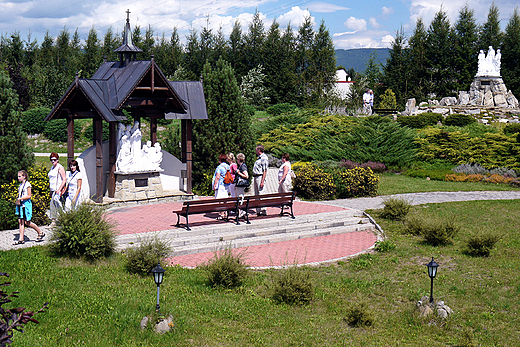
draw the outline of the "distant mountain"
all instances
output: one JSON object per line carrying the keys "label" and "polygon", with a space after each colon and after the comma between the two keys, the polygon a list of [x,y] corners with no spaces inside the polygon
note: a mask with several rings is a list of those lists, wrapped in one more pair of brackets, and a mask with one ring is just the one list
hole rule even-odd
{"label": "distant mountain", "polygon": [[387,58],[389,57],[389,48],[362,48],[358,49],[335,49],[336,57],[336,62],[337,66],[342,66],[346,69],[354,68],[355,71],[362,73],[366,68],[366,64],[370,58],[370,56],[375,50],[377,59],[381,64],[386,65]]}

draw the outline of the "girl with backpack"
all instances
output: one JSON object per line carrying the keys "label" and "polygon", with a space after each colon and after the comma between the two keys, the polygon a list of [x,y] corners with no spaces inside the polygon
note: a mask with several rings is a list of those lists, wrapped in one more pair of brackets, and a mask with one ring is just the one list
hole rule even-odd
{"label": "girl with backpack", "polygon": [[31,189],[31,185],[28,181],[28,173],[24,170],[19,170],[17,176],[18,180],[20,183],[18,190],[17,198],[15,202],[16,206],[16,215],[18,216],[19,230],[19,240],[12,245],[20,245],[25,243],[24,236],[26,226],[34,229],[38,234],[36,242],[42,242],[45,235],[36,224],[31,221],[32,215]]}

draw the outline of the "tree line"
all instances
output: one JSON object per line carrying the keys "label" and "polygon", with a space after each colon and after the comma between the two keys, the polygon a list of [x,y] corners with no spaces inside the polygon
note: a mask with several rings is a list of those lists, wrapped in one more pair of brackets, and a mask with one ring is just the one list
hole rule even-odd
{"label": "tree line", "polygon": [[399,106],[403,106],[408,98],[415,98],[420,102],[432,97],[456,96],[459,91],[468,91],[477,71],[478,54],[480,50],[487,52],[489,46],[501,50],[502,55],[501,74],[506,85],[516,96],[520,97],[520,16],[518,6],[512,14],[503,33],[500,27],[499,8],[492,2],[485,24],[479,25],[476,21],[474,11],[466,5],[460,9],[457,21],[452,26],[446,12],[441,8],[436,14],[427,29],[423,20],[419,18],[411,36],[407,37],[402,28],[396,32],[387,63],[380,74],[375,76],[375,83],[381,93],[389,87],[395,93]]}
{"label": "tree line", "polygon": [[[239,82],[252,71],[261,76],[260,82],[265,89],[265,95],[261,98],[271,104],[290,103],[301,106],[314,105],[324,98],[326,91],[333,87],[336,66],[334,48],[330,34],[323,21],[314,31],[310,16],[306,17],[296,33],[290,25],[282,29],[276,19],[267,30],[257,12],[249,25],[247,32],[243,32],[240,23],[236,21],[227,40],[221,29],[216,32],[206,26],[199,31],[192,29],[186,37],[186,43],[182,44],[175,27],[170,37],[156,35],[151,25],[143,32],[139,26],[134,27],[132,34],[133,43],[144,51],[137,56],[141,60],[148,60],[153,56],[161,69],[171,80],[199,80],[204,66],[208,61],[213,67],[220,58],[229,63]],[[18,31],[0,38],[0,63],[7,70],[18,94],[22,109],[37,107],[52,107],[72,82],[77,74],[82,78],[90,78],[104,60],[115,61],[119,57],[112,51],[122,44],[122,35],[109,28],[102,39],[94,28],[90,30],[85,41],[81,40],[77,28],[72,34],[65,27],[55,39],[47,33],[40,44],[29,35],[24,40]],[[250,76],[248,80],[259,80]]]}

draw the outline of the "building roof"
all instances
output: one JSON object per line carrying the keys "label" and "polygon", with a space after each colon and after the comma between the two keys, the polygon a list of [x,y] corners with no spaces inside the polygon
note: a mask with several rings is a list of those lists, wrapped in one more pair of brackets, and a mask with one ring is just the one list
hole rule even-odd
{"label": "building roof", "polygon": [[179,112],[172,111],[165,114],[165,119],[208,119],[207,111],[202,82],[194,81],[170,81],[169,83],[176,91],[184,103],[188,106],[185,111]]}

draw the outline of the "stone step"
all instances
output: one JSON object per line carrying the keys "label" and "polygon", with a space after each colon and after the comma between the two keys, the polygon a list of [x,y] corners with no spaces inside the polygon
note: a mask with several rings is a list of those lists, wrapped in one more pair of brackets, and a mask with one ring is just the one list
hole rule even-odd
{"label": "stone step", "polygon": [[156,232],[122,235],[117,236],[117,244],[121,250],[136,243],[143,239],[156,235],[160,239],[171,241],[173,240],[192,239],[202,236],[208,237],[211,235],[219,235],[229,233],[242,233],[260,229],[271,228],[285,229],[289,227],[294,228],[300,228],[302,225],[308,228],[313,224],[325,221],[337,221],[348,220],[355,217],[359,223],[359,218],[362,218],[362,212],[357,210],[350,209],[340,211],[298,216],[294,220],[287,216],[256,220],[252,220],[251,224],[247,224],[241,218],[239,226],[230,221],[215,222],[215,224],[190,227],[192,231],[188,231],[184,228],[177,228]]}
{"label": "stone step", "polygon": [[145,238],[155,236],[160,239],[168,242],[173,250],[170,256],[174,256],[215,251],[230,246],[234,248],[313,237],[364,230],[373,230],[374,228],[367,218],[362,216],[362,212],[355,210],[345,210],[341,211],[300,216],[293,220],[287,216],[271,219],[255,220],[250,224],[243,222],[236,226],[231,222],[217,226],[208,225],[193,227],[191,231],[178,228],[159,232],[136,235],[122,235],[117,238],[118,249],[123,249],[139,243]]}

